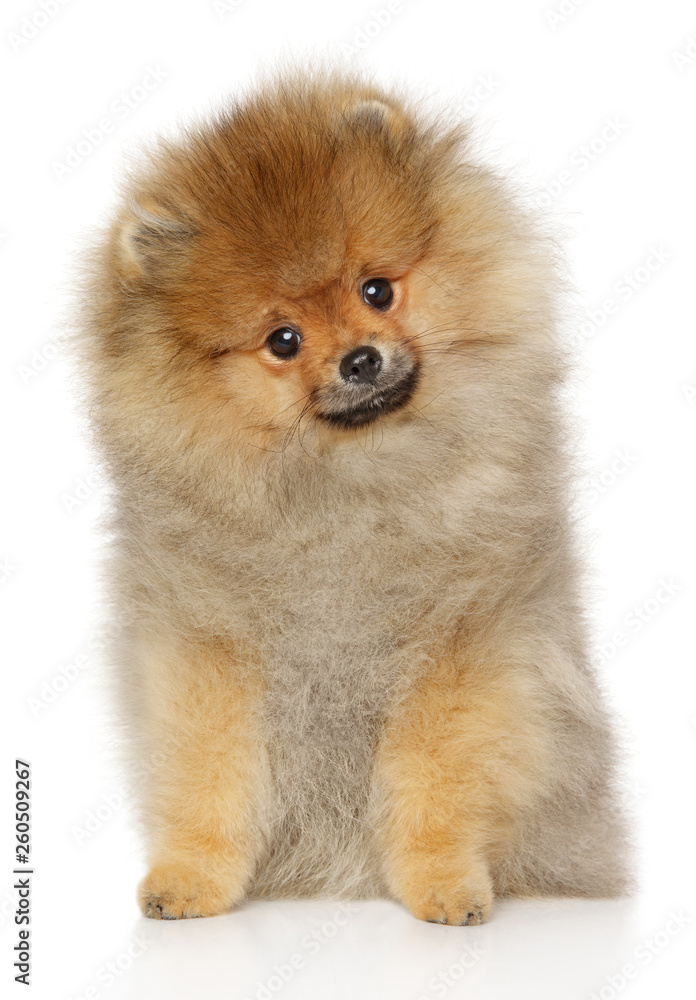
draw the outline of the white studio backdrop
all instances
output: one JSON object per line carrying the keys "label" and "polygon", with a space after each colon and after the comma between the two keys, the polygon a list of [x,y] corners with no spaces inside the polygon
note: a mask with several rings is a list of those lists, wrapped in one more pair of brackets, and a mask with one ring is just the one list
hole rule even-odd
{"label": "white studio backdrop", "polygon": [[[0,12],[4,141],[0,257],[3,285],[3,513],[0,536],[0,610],[3,618],[2,777],[3,850],[0,859],[0,979],[4,995],[71,1000],[161,997],[209,1000],[378,997],[393,1000],[447,997],[590,1000],[693,996],[688,960],[696,940],[693,774],[696,751],[696,699],[693,645],[696,364],[694,305],[696,9],[685,0],[633,3],[628,0],[376,0],[372,3],[264,0],[11,0]],[[99,533],[103,488],[72,393],[64,336],[71,320],[75,252],[91,227],[106,219],[124,162],[141,141],[223,101],[279,56],[311,61],[330,57],[407,84],[471,117],[484,156],[511,176],[562,233],[578,294],[569,328],[580,366],[569,399],[582,433],[588,548],[594,567],[595,656],[629,743],[628,784],[640,846],[640,893],[628,901],[519,901],[498,903],[490,923],[478,929],[420,924],[396,903],[260,902],[221,918],[165,924],[141,919],[133,895],[144,865],[118,772],[111,763],[109,708],[100,684]],[[16,757],[32,764],[32,986],[14,983],[17,936],[13,807]]]}

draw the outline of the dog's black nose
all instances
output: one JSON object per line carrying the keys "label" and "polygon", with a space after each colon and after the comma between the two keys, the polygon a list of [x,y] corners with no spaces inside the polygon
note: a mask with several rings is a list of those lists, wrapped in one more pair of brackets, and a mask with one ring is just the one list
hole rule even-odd
{"label": "dog's black nose", "polygon": [[339,367],[342,376],[347,382],[362,383],[373,383],[382,367],[382,357],[379,351],[370,346],[362,346],[347,354],[342,360]]}

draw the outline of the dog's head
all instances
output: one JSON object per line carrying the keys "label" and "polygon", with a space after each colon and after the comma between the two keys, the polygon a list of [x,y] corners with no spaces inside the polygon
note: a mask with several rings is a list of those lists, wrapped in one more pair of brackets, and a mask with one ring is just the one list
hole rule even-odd
{"label": "dog's head", "polygon": [[205,444],[273,450],[285,446],[293,429],[311,424],[325,445],[378,421],[398,426],[419,418],[422,408],[442,393],[468,361],[480,367],[480,350],[514,335],[520,317],[541,294],[520,222],[491,174],[467,164],[462,155],[463,131],[421,121],[402,101],[355,81],[336,78],[318,83],[302,79],[276,84],[188,132],[180,143],[162,142],[144,169],[133,175],[104,256],[98,316],[99,350],[123,413],[144,433],[160,425],[162,434],[197,435]]}

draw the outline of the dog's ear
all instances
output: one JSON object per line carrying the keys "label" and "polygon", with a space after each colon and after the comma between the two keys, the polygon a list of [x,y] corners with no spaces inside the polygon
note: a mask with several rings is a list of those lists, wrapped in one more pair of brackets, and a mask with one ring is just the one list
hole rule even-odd
{"label": "dog's ear", "polygon": [[371,132],[377,132],[398,131],[405,123],[406,119],[401,111],[387,102],[379,99],[366,99],[350,106],[345,109],[343,115],[346,122],[356,129],[361,128]]}
{"label": "dog's ear", "polygon": [[117,224],[116,249],[121,271],[124,276],[153,278],[175,266],[187,249],[195,233],[195,227],[173,206],[165,205],[146,196],[129,195]]}
{"label": "dog's ear", "polygon": [[386,102],[379,100],[364,100],[346,109],[345,116],[348,121],[356,125],[361,125],[373,129],[388,127],[391,122],[392,110]]}

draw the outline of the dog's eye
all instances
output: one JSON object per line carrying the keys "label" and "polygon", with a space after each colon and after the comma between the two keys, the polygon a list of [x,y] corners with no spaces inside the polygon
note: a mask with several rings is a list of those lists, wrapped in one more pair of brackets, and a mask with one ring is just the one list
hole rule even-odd
{"label": "dog's eye", "polygon": [[272,332],[267,340],[268,348],[275,354],[282,357],[289,357],[295,355],[299,349],[302,339],[299,333],[295,330],[289,327],[282,327]]}
{"label": "dog's eye", "polygon": [[385,279],[379,278],[375,278],[364,283],[362,287],[362,295],[365,302],[377,309],[386,309],[390,304],[393,298],[393,290],[391,284]]}

